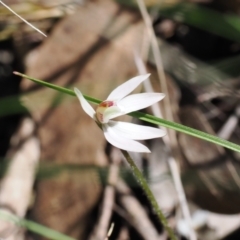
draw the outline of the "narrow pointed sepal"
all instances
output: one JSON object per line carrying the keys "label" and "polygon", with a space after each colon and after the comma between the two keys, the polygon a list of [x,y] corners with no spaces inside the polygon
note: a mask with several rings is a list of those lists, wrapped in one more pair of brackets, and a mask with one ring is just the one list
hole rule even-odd
{"label": "narrow pointed sepal", "polygon": [[166,133],[164,130],[156,128],[145,126],[135,124],[126,122],[123,122],[110,120],[108,124],[108,125],[117,135],[122,137],[125,138],[136,140],[144,140],[162,137],[166,135]]}
{"label": "narrow pointed sepal", "polygon": [[135,152],[143,152],[150,153],[150,151],[147,147],[140,143],[131,139],[123,137],[119,135],[115,132],[113,128],[109,127],[106,123],[106,126],[105,124],[101,127],[103,127],[103,129],[106,140],[114,146],[121,149],[128,151]]}
{"label": "narrow pointed sepal", "polygon": [[117,106],[126,114],[131,112],[146,108],[146,107],[150,106],[155,103],[156,103],[161,100],[165,97],[165,94],[161,93],[139,93],[141,94],[136,94],[130,95],[124,98],[117,102]]}
{"label": "narrow pointed sepal", "polygon": [[118,100],[119,100],[123,98],[133,91],[136,88],[145,80],[149,78],[150,74],[144,74],[146,75],[141,75],[133,78],[127,81],[116,88],[111,92],[107,99],[108,100],[113,100],[111,101]]}
{"label": "narrow pointed sepal", "polygon": [[95,120],[95,111],[92,107],[86,100],[80,91],[76,88],[74,88],[74,91],[79,100],[81,105],[83,109],[86,113],[87,114],[92,118]]}

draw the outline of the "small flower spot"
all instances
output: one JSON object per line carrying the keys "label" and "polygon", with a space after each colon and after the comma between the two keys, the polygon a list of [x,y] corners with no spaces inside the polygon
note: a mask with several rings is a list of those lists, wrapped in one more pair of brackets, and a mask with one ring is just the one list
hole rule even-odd
{"label": "small flower spot", "polygon": [[105,112],[107,108],[114,106],[115,106],[115,105],[114,101],[104,101],[102,102],[97,106],[96,111],[96,115],[97,119],[100,123],[104,123],[107,121],[104,118],[104,112]]}
{"label": "small flower spot", "polygon": [[110,107],[115,105],[113,101],[104,101],[97,106],[102,107],[106,107],[104,108]]}

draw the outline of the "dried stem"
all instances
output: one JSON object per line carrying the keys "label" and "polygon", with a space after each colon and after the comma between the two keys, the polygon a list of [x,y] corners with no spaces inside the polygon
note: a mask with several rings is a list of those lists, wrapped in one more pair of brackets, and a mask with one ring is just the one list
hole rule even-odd
{"label": "dried stem", "polygon": [[94,232],[90,238],[90,240],[94,240],[101,239],[99,240],[105,239],[106,236],[108,236],[109,228],[109,224],[111,219],[112,211],[114,205],[115,197],[115,186],[118,180],[119,169],[119,165],[121,160],[120,152],[115,148],[114,147],[111,153],[111,164],[109,169],[108,184],[105,189],[103,195],[103,202],[101,210],[101,215],[98,221],[96,228]]}
{"label": "dried stem", "polygon": [[40,30],[34,26],[18,14],[3,2],[1,0],[0,3],[10,11],[24,22],[31,27],[44,36],[47,37],[47,35],[45,34]]}

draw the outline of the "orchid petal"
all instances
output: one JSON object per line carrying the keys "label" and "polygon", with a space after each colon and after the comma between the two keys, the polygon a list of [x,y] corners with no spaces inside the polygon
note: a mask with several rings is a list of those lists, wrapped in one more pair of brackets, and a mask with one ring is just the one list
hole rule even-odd
{"label": "orchid petal", "polygon": [[164,130],[156,128],[145,126],[143,126],[131,123],[126,122],[114,121],[110,120],[108,124],[109,127],[111,127],[117,135],[125,138],[137,140],[151,139],[154,138],[162,137],[166,135],[166,133]]}
{"label": "orchid petal", "polygon": [[111,92],[107,99],[108,100],[119,100],[123,98],[133,91],[133,90],[145,80],[149,78],[150,74],[144,74],[146,75],[141,75],[133,78],[127,81],[116,88]]}
{"label": "orchid petal", "polygon": [[166,96],[162,93],[139,93],[141,94],[136,94],[130,95],[121,100],[117,102],[118,107],[126,114],[130,112],[136,111],[140,109],[143,109],[163,99]]}
{"label": "orchid petal", "polygon": [[107,123],[110,119],[123,115],[125,115],[125,112],[122,112],[120,108],[116,106],[111,106],[113,107],[109,107],[104,111],[103,115],[103,119],[104,121],[102,122]]}
{"label": "orchid petal", "polygon": [[121,149],[128,151],[137,152],[147,152],[149,153],[150,151],[147,147],[140,143],[131,139],[122,137],[123,136],[118,135],[118,133],[113,130],[115,129],[107,125],[109,124],[104,124],[103,127],[103,129],[106,140],[114,146]]}
{"label": "orchid petal", "polygon": [[86,100],[80,91],[76,88],[74,88],[74,91],[79,100],[81,105],[83,109],[89,116],[95,120],[95,111],[92,107]]}

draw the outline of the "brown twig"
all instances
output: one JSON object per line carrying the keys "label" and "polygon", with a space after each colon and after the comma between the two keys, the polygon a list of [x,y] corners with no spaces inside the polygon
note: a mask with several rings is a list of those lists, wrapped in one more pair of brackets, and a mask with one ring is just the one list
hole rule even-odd
{"label": "brown twig", "polygon": [[94,232],[90,238],[90,240],[101,240],[105,239],[108,234],[109,227],[110,223],[110,219],[112,214],[112,210],[114,205],[115,197],[115,186],[118,180],[119,164],[121,160],[120,152],[116,149],[114,148],[112,149],[111,158],[112,161],[109,170],[108,180],[108,184],[105,188],[103,196],[103,201],[101,214],[98,222],[94,231]]}
{"label": "brown twig", "polygon": [[148,215],[147,215],[146,211],[136,198],[133,195],[130,189],[129,188],[125,183],[125,182],[120,179],[117,183],[116,188],[117,192],[119,195],[119,201],[121,204],[126,210],[130,217],[127,219],[144,239],[149,240],[159,240],[161,236],[158,233],[150,220]]}
{"label": "brown twig", "polygon": [[[24,217],[29,206],[32,194],[32,189],[35,178],[35,174],[38,163],[40,156],[40,148],[38,139],[34,135],[34,126],[33,121],[29,118],[25,118],[22,123],[17,134],[12,139],[13,145],[19,146],[16,151],[13,155],[9,164],[8,169],[1,183],[0,194],[0,209],[16,215],[21,218]],[[15,240],[21,239],[21,232],[17,231],[13,231],[8,239]],[[1,220],[0,227],[0,233],[6,231],[7,233],[6,227]],[[15,227],[16,230],[19,227]]]}

